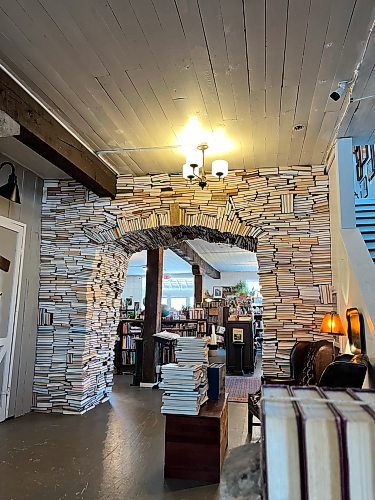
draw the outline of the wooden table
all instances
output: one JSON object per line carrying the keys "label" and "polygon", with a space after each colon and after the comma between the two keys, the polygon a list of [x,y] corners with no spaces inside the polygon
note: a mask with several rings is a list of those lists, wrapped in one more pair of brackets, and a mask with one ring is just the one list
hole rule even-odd
{"label": "wooden table", "polygon": [[217,401],[210,400],[202,407],[198,416],[178,415],[166,414],[165,441],[165,456],[164,477],[171,478],[204,481],[210,483],[216,483],[220,481],[220,474],[228,443],[228,406],[227,399],[229,395],[225,394]]}

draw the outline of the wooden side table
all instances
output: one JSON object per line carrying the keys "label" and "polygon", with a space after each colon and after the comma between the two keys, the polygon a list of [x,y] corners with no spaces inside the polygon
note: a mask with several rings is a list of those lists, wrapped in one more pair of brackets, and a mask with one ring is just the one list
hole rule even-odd
{"label": "wooden side table", "polygon": [[164,474],[165,478],[171,478],[202,481],[210,483],[219,483],[221,471],[228,443],[228,406],[226,393],[217,401],[210,400],[202,407],[198,416],[178,415],[166,414],[165,441],[165,457]]}

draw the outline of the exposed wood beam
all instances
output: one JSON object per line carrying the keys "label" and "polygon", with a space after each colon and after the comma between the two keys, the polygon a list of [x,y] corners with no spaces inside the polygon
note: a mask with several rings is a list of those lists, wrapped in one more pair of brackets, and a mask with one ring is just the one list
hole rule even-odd
{"label": "exposed wood beam", "polygon": [[[187,262],[193,266],[198,266],[200,270],[200,273],[205,274],[215,279],[220,279],[220,272],[218,271],[207,262],[186,242],[183,242],[178,245],[171,247],[171,250]],[[194,269],[193,272],[194,275]]]}
{"label": "exposed wood beam", "polygon": [[198,266],[193,265],[192,267],[192,271],[194,276],[194,302],[195,306],[202,303],[203,295],[203,277]]}
{"label": "exposed wood beam", "polygon": [[146,285],[145,298],[145,311],[143,333],[143,349],[142,372],[142,382],[147,383],[151,383],[155,382],[155,343],[153,334],[160,331],[161,327],[161,309],[162,287],[163,259],[164,251],[163,247],[153,250],[147,250],[147,257]]}
{"label": "exposed wood beam", "polygon": [[55,165],[76,180],[84,185],[99,196],[109,196],[114,198],[116,194],[116,175],[92,153],[86,148],[68,131],[2,69],[0,67],[0,109],[20,125],[20,134],[15,136],[18,140]]}
{"label": "exposed wood beam", "polygon": [[3,111],[0,110],[0,137],[9,137],[17,135],[19,135],[20,131],[20,127],[18,123],[13,120],[8,114]]}

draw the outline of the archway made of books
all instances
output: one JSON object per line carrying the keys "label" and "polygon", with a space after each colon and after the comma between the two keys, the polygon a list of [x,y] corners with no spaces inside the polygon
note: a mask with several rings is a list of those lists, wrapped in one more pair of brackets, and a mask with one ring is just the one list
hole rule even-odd
{"label": "archway made of books", "polygon": [[[291,169],[266,169],[249,172],[230,172],[225,182],[213,180],[203,192],[177,176],[163,175],[135,178],[127,176],[118,178],[118,195],[115,200],[101,199],[74,181],[46,181],[42,213],[41,275],[40,307],[50,315],[51,323],[38,329],[34,394],[34,408],[84,412],[107,397],[112,383],[113,352],[121,295],[125,280],[128,260],[133,253],[140,250],[171,246],[185,240],[200,238],[213,242],[224,242],[256,252],[259,269],[259,277],[264,306],[263,372],[283,378],[289,374],[289,352],[297,340],[312,340],[319,336],[319,328],[323,315],[332,308],[328,179],[322,166],[304,166]],[[64,381],[56,390],[49,382],[51,373],[57,370]]]}

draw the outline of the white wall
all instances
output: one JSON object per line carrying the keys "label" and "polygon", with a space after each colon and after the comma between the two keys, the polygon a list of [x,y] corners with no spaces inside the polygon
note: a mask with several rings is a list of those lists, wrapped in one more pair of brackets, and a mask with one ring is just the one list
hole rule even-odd
{"label": "white wall", "polygon": [[250,290],[253,286],[257,290],[259,290],[259,277],[257,272],[254,271],[250,272],[221,272],[221,279],[214,279],[204,274],[203,281],[203,291],[207,290],[211,295],[214,286],[232,286],[236,285],[240,281],[248,281]]}
{"label": "white wall", "polygon": [[[41,215],[41,208],[43,183],[42,179],[29,170],[15,164],[21,199],[21,204],[15,204],[0,196],[0,215],[26,224],[26,238],[21,287],[19,310],[14,351],[14,357],[10,395],[9,416],[19,416],[30,411],[32,400],[32,387],[34,370],[37,330],[40,253]],[[4,184],[8,178],[9,172],[8,168],[3,168],[0,173],[0,185]],[[8,159],[0,154],[0,161],[8,161]]]}
{"label": "white wall", "polygon": [[[355,227],[354,206],[354,188],[352,172],[352,140],[346,138],[337,140],[334,159],[329,169],[332,252],[332,262],[333,282],[337,295],[338,311],[345,326],[345,312],[347,308],[357,307],[363,315],[365,324],[367,353],[373,366],[375,362],[375,267],[359,230]],[[371,367],[366,385],[375,387],[375,373]]]}
{"label": "white wall", "polygon": [[128,276],[126,280],[125,286],[122,294],[122,298],[131,297],[133,298],[133,302],[139,302],[142,310],[143,306],[144,288],[145,276],[137,276]]}

